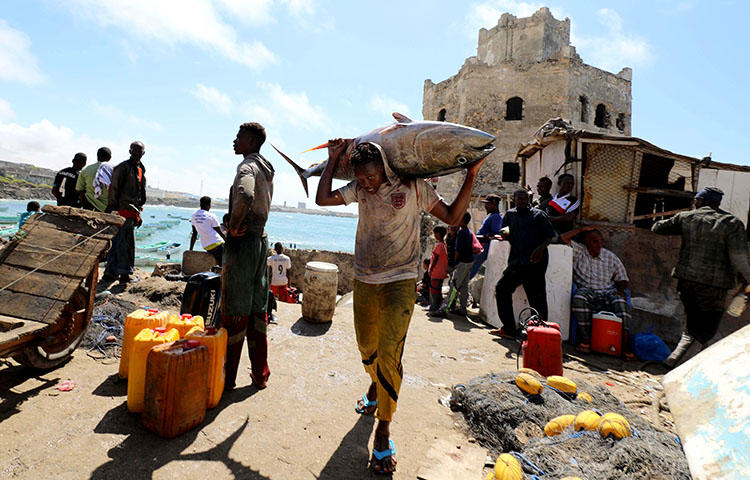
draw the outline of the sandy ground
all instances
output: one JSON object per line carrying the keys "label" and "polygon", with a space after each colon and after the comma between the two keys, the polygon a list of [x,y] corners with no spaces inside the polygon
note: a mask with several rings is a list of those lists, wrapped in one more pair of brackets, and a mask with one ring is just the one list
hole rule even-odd
{"label": "sandy ground", "polygon": [[[0,478],[110,479],[171,478],[252,479],[358,479],[375,477],[367,469],[375,421],[355,414],[353,405],[369,385],[355,346],[351,305],[338,308],[332,323],[315,325],[301,319],[300,305],[279,304],[279,322],[269,328],[271,378],[267,389],[260,391],[250,386],[249,361],[243,357],[237,388],[208,413],[203,425],[173,440],[163,440],[142,427],[139,416],[126,411],[126,383],[116,381],[117,361],[96,361],[79,349],[67,365],[42,375],[9,362],[0,368]],[[395,479],[415,479],[428,451],[440,439],[459,446],[471,441],[463,429],[461,419],[438,401],[449,393],[450,386],[489,372],[516,369],[515,344],[487,335],[488,326],[459,318],[431,319],[417,306],[411,324],[404,357],[405,378],[392,431],[399,458]],[[565,365],[568,376],[607,386],[637,412],[647,417],[658,428],[672,430],[670,415],[660,410],[658,377],[632,370],[640,365],[594,356],[586,358],[596,366],[569,359]],[[60,392],[55,386],[68,378],[78,385],[72,392]],[[597,366],[611,372],[597,372]]]}

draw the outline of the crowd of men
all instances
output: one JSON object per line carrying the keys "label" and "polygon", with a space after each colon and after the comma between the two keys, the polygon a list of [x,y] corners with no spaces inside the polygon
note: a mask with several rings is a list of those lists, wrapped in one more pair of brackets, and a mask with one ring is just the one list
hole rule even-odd
{"label": "crowd of men", "polygon": [[[538,180],[537,199],[533,200],[529,187],[516,191],[513,196],[513,206],[501,217],[497,204],[500,198],[490,194],[483,200],[488,215],[477,234],[485,250],[475,257],[475,266],[480,265],[486,257],[488,239],[494,238],[508,241],[510,245],[507,265],[495,288],[497,307],[502,327],[489,333],[508,338],[517,338],[519,333],[511,295],[522,284],[530,304],[543,319],[549,320],[545,277],[549,258],[547,248],[552,243],[571,245],[573,252],[572,272],[573,286],[571,308],[575,329],[572,333],[578,351],[586,353],[591,349],[592,316],[601,311],[612,312],[623,321],[623,353],[631,357],[629,279],[623,262],[611,251],[604,247],[604,234],[592,225],[574,228],[580,203],[573,195],[574,177],[564,173],[557,179],[558,191],[551,195],[552,180],[545,177]],[[750,294],[750,268],[748,264],[747,234],[741,220],[720,208],[724,192],[714,187],[708,187],[695,194],[695,209],[681,212],[665,220],[655,222],[651,231],[664,235],[680,235],[682,239],[679,260],[672,275],[679,280],[677,288],[685,310],[686,326],[678,345],[664,363],[667,368],[676,367],[694,344],[703,349],[716,333],[725,308],[727,294],[740,282],[738,293]]]}
{"label": "crowd of men", "polygon": [[[418,268],[420,264],[420,212],[427,212],[451,227],[435,227],[436,246],[430,259],[423,261],[428,282],[419,293],[421,301],[429,304],[430,314],[441,314],[442,284],[448,276],[457,301],[456,312],[465,316],[468,305],[468,281],[481,269],[493,238],[510,242],[507,265],[495,288],[498,311],[503,327],[491,333],[516,339],[518,332],[511,294],[522,285],[532,307],[547,321],[546,271],[549,260],[548,247],[551,243],[569,244],[573,250],[573,278],[576,288],[571,307],[577,326],[577,348],[584,353],[590,349],[591,314],[605,308],[622,318],[626,333],[629,325],[628,276],[621,259],[603,247],[604,235],[593,227],[575,228],[580,202],[573,194],[575,179],[567,173],[557,178],[557,191],[552,195],[552,180],[539,178],[535,200],[528,187],[513,193],[513,206],[500,214],[500,196],[490,195],[483,199],[487,215],[476,235],[468,228],[472,217],[466,212],[483,159],[468,167],[462,185],[452,203],[446,203],[426,181],[402,179],[393,173],[381,145],[366,142],[350,148],[348,141],[336,139],[328,141],[328,161],[318,184],[316,203],[322,207],[358,203],[359,217],[355,241],[353,309],[356,340],[364,369],[372,382],[364,395],[354,403],[356,413],[377,417],[371,466],[378,475],[394,472],[398,460],[390,429],[403,377],[402,355],[417,294]],[[221,227],[206,196],[192,219],[191,250],[198,235],[204,248],[223,266],[219,322],[228,332],[225,390],[234,389],[243,345],[246,341],[251,364],[251,382],[258,388],[265,388],[270,376],[267,355],[269,268],[272,290],[280,292],[288,286],[290,263],[280,244],[275,245],[276,255],[270,256],[265,228],[273,193],[274,168],[259,152],[267,137],[260,123],[241,124],[234,142],[234,153],[242,156],[229,192],[229,211]],[[667,363],[674,366],[693,343],[706,344],[716,331],[727,293],[740,273],[748,294],[750,278],[743,222],[720,208],[722,191],[709,187],[696,195],[697,208],[654,224],[654,233],[683,236],[680,259],[674,272],[687,317],[686,332]],[[126,219],[109,252],[104,278],[128,282],[134,266],[134,229],[142,224],[140,214],[146,199],[145,187],[144,144],[135,141],[130,147],[130,158],[112,169],[108,164],[112,153],[104,147],[97,152],[97,163],[83,169],[86,155],[76,154],[72,167],[58,173],[53,190],[60,204],[118,213]],[[334,171],[347,154],[356,179],[336,191],[331,188]]]}

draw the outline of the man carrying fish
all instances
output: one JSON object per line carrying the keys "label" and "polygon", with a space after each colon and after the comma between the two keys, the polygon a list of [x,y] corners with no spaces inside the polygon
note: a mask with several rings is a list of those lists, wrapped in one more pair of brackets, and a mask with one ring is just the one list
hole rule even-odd
{"label": "man carrying fish", "polygon": [[[395,410],[403,375],[401,361],[407,332],[414,306],[420,251],[419,241],[420,211],[428,212],[449,225],[458,224],[466,210],[477,174],[486,156],[493,149],[487,145],[495,138],[483,133],[483,152],[472,157],[462,154],[459,168],[468,166],[463,184],[454,201],[448,206],[434,190],[415,173],[410,179],[399,175],[392,166],[399,165],[402,172],[410,154],[407,147],[400,158],[394,141],[385,146],[371,140],[332,140],[327,143],[329,158],[322,173],[315,202],[321,206],[347,205],[358,201],[359,215],[355,247],[354,320],[357,341],[364,367],[372,381],[367,393],[354,406],[358,414],[375,415],[378,419],[373,448],[371,467],[376,474],[389,474],[395,471],[397,459],[389,428]],[[353,171],[354,181],[335,191],[331,190],[332,179],[341,169]],[[430,155],[418,158],[419,165],[412,170],[430,170],[438,174],[440,168],[430,164],[440,156],[433,150]],[[445,145],[445,150],[451,150],[456,145]],[[442,167],[456,170],[456,164]]]}

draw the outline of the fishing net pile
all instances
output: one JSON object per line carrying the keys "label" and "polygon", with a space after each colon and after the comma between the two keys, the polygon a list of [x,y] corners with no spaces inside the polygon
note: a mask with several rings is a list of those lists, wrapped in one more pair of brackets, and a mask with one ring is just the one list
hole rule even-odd
{"label": "fishing net pile", "polygon": [[85,333],[80,347],[86,350],[89,355],[95,358],[115,358],[120,356],[124,324],[128,314],[137,308],[134,303],[112,296],[107,296],[96,301],[93,312],[91,321]]}
{"label": "fishing net pile", "polygon": [[[541,480],[575,476],[585,479],[691,479],[687,461],[677,437],[654,429],[604,388],[578,382],[578,391],[588,392],[592,398],[591,403],[581,399],[568,399],[547,386],[540,395],[528,395],[516,386],[515,379],[517,372],[504,372],[475,378],[464,385],[454,387],[451,399],[452,410],[462,412],[471,434],[484,446],[492,451],[494,458],[501,453],[513,452],[519,459],[526,474],[538,476]],[[575,415],[584,410],[595,410],[602,414],[612,412],[623,415],[633,428],[633,435],[618,440],[602,437],[598,431],[575,431],[572,425],[558,435],[549,437],[543,432],[546,423],[557,416],[569,414]]]}

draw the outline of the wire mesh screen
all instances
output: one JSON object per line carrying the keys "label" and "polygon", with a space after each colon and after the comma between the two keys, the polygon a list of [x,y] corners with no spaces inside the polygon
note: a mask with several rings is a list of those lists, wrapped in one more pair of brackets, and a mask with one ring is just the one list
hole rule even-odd
{"label": "wire mesh screen", "polygon": [[583,202],[581,215],[583,219],[622,223],[627,222],[629,192],[622,188],[626,185],[630,185],[635,161],[635,150],[620,146],[600,144],[586,144],[586,165]]}

